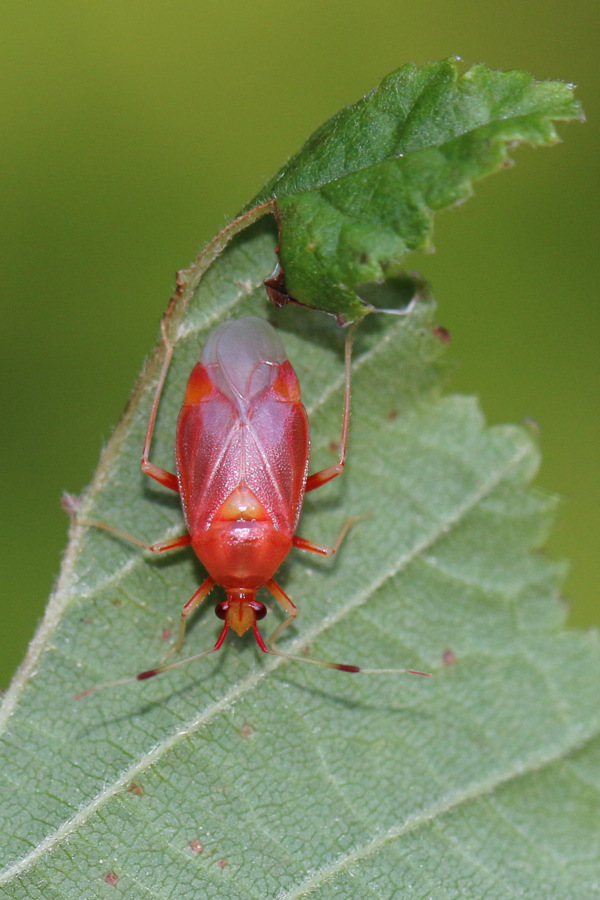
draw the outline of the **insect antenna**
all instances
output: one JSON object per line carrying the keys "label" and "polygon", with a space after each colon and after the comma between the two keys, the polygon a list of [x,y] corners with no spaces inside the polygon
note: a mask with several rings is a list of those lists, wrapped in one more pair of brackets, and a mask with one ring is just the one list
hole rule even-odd
{"label": "insect antenna", "polygon": [[152,669],[146,670],[134,676],[130,676],[97,684],[76,695],[74,699],[78,700],[82,699],[95,692],[103,689],[132,683],[136,681],[145,680],[173,669],[180,667],[216,652],[221,648],[227,634],[229,626],[226,622],[214,646],[193,656],[170,663],[158,666]]}
{"label": "insect antenna", "polygon": [[75,695],[74,699],[79,700],[84,698],[97,691],[109,688],[133,683],[134,682],[147,679],[187,664],[213,653],[220,648],[213,647],[193,656],[164,665],[160,665],[154,668],[142,672],[137,675],[129,676],[97,684]]}
{"label": "insect antenna", "polygon": [[[329,668],[354,674],[358,673],[367,674],[407,674],[431,677],[431,673],[411,669],[389,668],[366,668],[348,664],[339,663],[307,657],[288,654],[277,649],[269,648],[265,643],[256,626],[253,632],[262,652],[292,662],[308,663],[323,668]],[[217,641],[213,647],[198,654],[144,671],[135,676],[130,676],[97,684],[76,695],[75,699],[80,700],[99,690],[131,683],[150,678],[189,664],[207,656],[219,650],[224,642],[228,627],[226,622]]]}
{"label": "insect antenna", "polygon": [[90,687],[83,691],[74,695],[74,700],[79,700],[83,699],[91,694],[104,689],[118,686],[132,683],[137,680],[137,676],[127,676],[122,678],[99,683]]}
{"label": "insect antenna", "polygon": [[307,663],[321,667],[336,669],[340,671],[351,673],[374,674],[405,674],[418,675],[426,677],[431,677],[431,673],[410,669],[388,668],[365,668],[354,665],[339,663],[312,658],[287,654],[281,651],[267,647],[264,652],[289,661]]}
{"label": "insect antenna", "polygon": [[217,651],[221,648],[229,629],[229,624],[225,622],[218,639],[213,647],[192,656],[148,670],[142,672],[137,675],[134,680],[145,680],[197,660]]}
{"label": "insect antenna", "polygon": [[[409,669],[385,668],[364,668],[354,665],[339,663],[317,659],[310,657],[298,656],[285,653],[274,646],[268,648],[255,622],[253,630],[255,638],[260,648],[264,653],[278,657],[289,661],[307,663],[321,667],[334,669],[350,673],[377,674],[405,674],[420,675],[426,677],[431,677],[430,673]],[[276,630],[275,634],[281,633],[281,628]],[[289,623],[294,620],[290,618],[284,625]]]}

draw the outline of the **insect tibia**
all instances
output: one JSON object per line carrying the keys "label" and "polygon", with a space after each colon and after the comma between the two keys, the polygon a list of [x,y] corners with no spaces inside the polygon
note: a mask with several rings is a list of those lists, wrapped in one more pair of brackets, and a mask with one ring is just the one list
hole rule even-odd
{"label": "insect tibia", "polygon": [[426,677],[432,677],[430,673],[416,670],[406,669],[393,669],[363,668],[359,670],[364,674],[405,674],[416,675]]}
{"label": "insect tibia", "polygon": [[162,670],[159,666],[158,668],[151,669],[140,673],[136,676],[136,680],[145,680],[156,675],[161,674]]}

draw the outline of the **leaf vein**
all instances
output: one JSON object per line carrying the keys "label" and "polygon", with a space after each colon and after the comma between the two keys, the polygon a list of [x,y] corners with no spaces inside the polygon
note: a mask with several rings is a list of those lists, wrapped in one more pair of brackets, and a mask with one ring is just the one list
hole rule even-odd
{"label": "leaf vein", "polygon": [[[530,760],[521,765],[515,765],[509,772],[477,782],[467,789],[449,793],[428,807],[411,815],[403,822],[385,832],[375,835],[372,840],[351,852],[338,857],[328,865],[321,868],[303,882],[287,892],[279,894],[277,900],[298,900],[351,866],[378,852],[387,844],[409,833],[426,824],[432,819],[436,819],[466,805],[528,773],[541,771],[572,751],[581,748],[581,741],[575,740],[565,745],[559,752],[558,747],[551,753],[537,757],[533,753]],[[588,740],[596,736],[598,732],[594,731],[588,736]]]}
{"label": "leaf vein", "polygon": [[[70,835],[108,801],[125,789],[128,784],[165,755],[180,742],[229,708],[234,701],[256,687],[262,677],[284,663],[279,657],[265,662],[261,670],[255,670],[235,685],[218,700],[211,704],[185,727],[173,733],[162,742],[156,745],[110,784],[105,786],[89,803],[81,807],[75,815],[42,840],[36,849],[9,868],[0,879],[0,884],[11,877],[20,875],[31,862],[39,858]],[[498,485],[503,478],[519,464],[527,449],[524,444],[499,470],[481,484],[453,514],[445,519],[408,553],[401,557],[394,566],[335,612],[325,617],[302,637],[297,639],[292,644],[312,642],[322,633],[336,624],[353,610],[362,604],[387,581],[460,522],[463,517]]]}

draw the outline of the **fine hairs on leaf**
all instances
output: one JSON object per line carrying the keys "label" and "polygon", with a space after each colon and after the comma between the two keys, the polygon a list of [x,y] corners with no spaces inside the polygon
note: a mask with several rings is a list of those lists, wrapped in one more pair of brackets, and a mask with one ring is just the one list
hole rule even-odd
{"label": "fine hairs on leaf", "polygon": [[[509,146],[555,142],[554,122],[582,117],[570,87],[517,72],[499,73],[478,65],[460,76],[454,60],[394,71],[370,94],[323,125],[230,226],[180,275],[166,325],[175,350],[157,416],[152,459],[173,472],[174,430],[187,378],[211,329],[230,317],[265,316],[278,329],[301,384],[311,427],[311,472],[335,463],[344,391],[344,334],[335,321],[351,321],[379,307],[402,309],[415,294],[410,316],[368,315],[356,330],[348,465],[343,476],[305,499],[301,535],[328,545],[349,517],[361,517],[334,559],[315,559],[294,550],[276,576],[300,610],[280,642],[284,652],[382,669],[412,668],[433,673],[430,679],[348,674],[263,655],[251,637],[228,639],[219,652],[145,682],[116,684],[76,702],[75,693],[146,670],[165,655],[183,605],[206,576],[189,546],[160,559],[81,520],[100,520],[147,543],[168,540],[184,530],[178,497],[143,477],[138,464],[163,351],[162,342],[150,358],[85,495],[79,498],[59,581],[29,652],[0,705],[0,896],[16,900],[82,900],[120,891],[130,900],[167,897],[345,900],[434,898],[559,900],[600,897],[600,709],[598,636],[566,631],[559,591],[564,568],[541,554],[556,500],[529,487],[539,465],[538,449],[521,427],[487,427],[474,398],[444,395],[446,336],[437,326],[435,301],[422,279],[400,275],[404,257],[430,240],[433,214],[467,197],[475,180],[502,167]],[[211,648],[220,627],[207,600],[188,627],[185,656]],[[271,292],[283,307],[274,310],[262,285],[280,261]],[[268,614],[274,628],[282,620],[273,603]]]}

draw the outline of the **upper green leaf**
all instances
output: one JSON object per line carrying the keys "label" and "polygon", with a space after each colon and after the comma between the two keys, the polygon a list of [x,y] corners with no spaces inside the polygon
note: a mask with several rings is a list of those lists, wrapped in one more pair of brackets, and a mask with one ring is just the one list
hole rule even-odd
{"label": "upper green leaf", "polygon": [[325,123],[262,191],[256,201],[275,198],[280,224],[280,257],[288,293],[302,303],[335,312],[342,319],[355,319],[371,309],[361,296],[361,285],[397,275],[407,252],[427,247],[431,238],[434,213],[466,198],[471,193],[473,181],[501,168],[506,163],[508,147],[522,141],[534,145],[554,143],[558,138],[552,121],[579,118],[583,115],[570,86],[559,82],[537,82],[525,71],[494,72],[479,64],[459,77],[455,60],[451,59],[418,68],[410,64],[387,76],[375,90]]}

